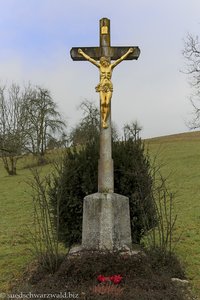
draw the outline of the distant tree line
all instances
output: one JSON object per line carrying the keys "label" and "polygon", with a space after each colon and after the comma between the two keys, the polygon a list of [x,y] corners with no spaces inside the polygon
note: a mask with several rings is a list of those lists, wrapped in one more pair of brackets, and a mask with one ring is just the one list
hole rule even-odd
{"label": "distant tree line", "polygon": [[16,165],[19,158],[24,154],[31,153],[38,158],[38,160],[41,164],[44,160],[44,156],[47,150],[51,148],[60,146],[66,142],[66,136],[64,131],[65,127],[65,123],[61,120],[61,116],[54,101],[51,96],[50,91],[41,87],[29,85],[22,89],[18,84],[13,84],[8,88],[4,87],[0,87],[0,155],[3,161],[4,166],[9,175],[16,175]]}

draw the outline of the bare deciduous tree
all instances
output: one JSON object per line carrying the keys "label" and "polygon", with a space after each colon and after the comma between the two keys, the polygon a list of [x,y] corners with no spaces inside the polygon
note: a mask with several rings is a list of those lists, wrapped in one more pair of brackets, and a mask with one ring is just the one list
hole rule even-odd
{"label": "bare deciduous tree", "polygon": [[26,129],[25,127],[26,135],[26,150],[39,157],[42,162],[49,141],[54,137],[53,135],[57,132],[62,134],[65,126],[65,123],[61,120],[61,116],[57,109],[56,103],[53,100],[51,96],[49,91],[40,87],[33,88],[30,86],[26,88],[24,100],[24,111],[26,111]]}
{"label": "bare deciduous tree", "polygon": [[199,37],[188,34],[184,42],[184,44],[183,55],[186,61],[186,67],[184,71],[184,73],[188,74],[189,76],[189,82],[193,90],[193,91],[190,98],[191,103],[193,107],[193,116],[192,120],[188,123],[188,128],[193,129],[200,128],[200,106],[199,102],[200,98],[200,44]]}
{"label": "bare deciduous tree", "polygon": [[23,130],[24,125],[23,110],[23,104],[22,106],[23,101],[19,86],[14,84],[13,83],[7,92],[5,87],[0,87],[0,154],[3,161],[4,166],[9,175],[16,175],[16,168],[17,160],[21,157],[24,141],[24,134]]}
{"label": "bare deciduous tree", "polygon": [[99,135],[100,114],[99,110],[94,103],[88,100],[83,100],[78,108],[82,111],[83,116],[80,122],[71,130],[70,139],[73,145],[83,145],[95,138]]}
{"label": "bare deciduous tree", "polygon": [[[39,157],[39,162],[43,162],[48,143],[54,138],[56,134],[61,134],[63,140],[65,123],[61,119],[60,113],[58,112],[56,104],[51,97],[50,93],[48,90],[38,87],[27,86],[23,91],[17,84],[12,84],[10,88],[6,89],[6,87],[0,87],[0,154],[5,168],[9,175],[16,175],[16,167],[17,161],[23,154],[29,152]],[[57,145],[63,144],[58,141]]]}
{"label": "bare deciduous tree", "polygon": [[124,125],[123,129],[124,133],[124,137],[125,141],[129,139],[137,140],[139,137],[140,133],[142,129],[142,128],[138,123],[137,121],[133,122],[133,121],[130,123],[128,123]]}

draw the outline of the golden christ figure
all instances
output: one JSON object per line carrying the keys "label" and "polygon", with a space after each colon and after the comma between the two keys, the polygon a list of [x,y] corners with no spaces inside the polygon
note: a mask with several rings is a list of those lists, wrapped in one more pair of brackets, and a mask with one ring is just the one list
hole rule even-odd
{"label": "golden christ figure", "polygon": [[100,74],[100,81],[98,85],[96,87],[96,92],[99,92],[100,96],[100,108],[101,112],[102,126],[103,128],[107,128],[107,119],[110,113],[111,101],[113,90],[113,85],[111,81],[112,73],[113,69],[121,62],[130,54],[134,52],[134,48],[130,48],[125,54],[118,59],[112,63],[110,62],[109,58],[105,57],[101,57],[99,62],[89,56],[80,49],[78,49],[78,53],[80,54],[86,59],[93,64],[99,68]]}

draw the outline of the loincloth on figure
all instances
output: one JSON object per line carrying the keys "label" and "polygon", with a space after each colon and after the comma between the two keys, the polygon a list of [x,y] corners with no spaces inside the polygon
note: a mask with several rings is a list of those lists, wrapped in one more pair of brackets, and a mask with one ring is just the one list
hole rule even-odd
{"label": "loincloth on figure", "polygon": [[100,91],[105,92],[113,92],[113,85],[111,81],[106,79],[107,80],[100,81],[100,82],[95,88],[97,93],[98,92],[102,92]]}

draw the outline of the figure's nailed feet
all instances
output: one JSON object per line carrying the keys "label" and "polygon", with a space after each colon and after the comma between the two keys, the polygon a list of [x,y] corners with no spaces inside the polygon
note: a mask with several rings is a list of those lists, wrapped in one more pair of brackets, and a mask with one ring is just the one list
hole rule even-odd
{"label": "figure's nailed feet", "polygon": [[107,123],[104,121],[102,121],[102,126],[104,129],[108,128]]}

